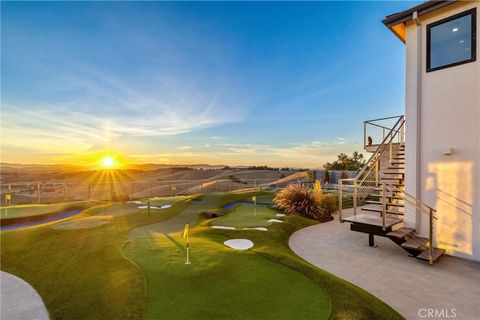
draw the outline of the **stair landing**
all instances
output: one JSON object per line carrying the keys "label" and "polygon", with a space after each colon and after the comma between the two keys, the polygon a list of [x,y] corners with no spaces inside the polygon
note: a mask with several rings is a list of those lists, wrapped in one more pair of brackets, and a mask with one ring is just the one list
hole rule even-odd
{"label": "stair landing", "polygon": [[[383,220],[381,217],[372,215],[362,214],[359,214],[355,215],[343,218],[343,221],[360,224],[362,224],[381,227],[383,226]],[[390,217],[386,217],[385,225],[387,229],[403,221],[402,219],[394,218]]]}

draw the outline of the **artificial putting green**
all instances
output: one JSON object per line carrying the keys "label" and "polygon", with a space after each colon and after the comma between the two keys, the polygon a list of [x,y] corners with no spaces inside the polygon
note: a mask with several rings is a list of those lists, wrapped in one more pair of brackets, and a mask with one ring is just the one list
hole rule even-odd
{"label": "artificial putting green", "polygon": [[330,300],[322,288],[306,276],[284,265],[275,263],[253,252],[237,252],[221,244],[223,237],[203,234],[191,237],[191,255],[192,265],[185,265],[185,251],[181,237],[157,237],[138,240],[127,245],[125,251],[139,266],[146,276],[148,301],[145,315],[145,319],[328,319],[330,312]]}
{"label": "artificial putting green", "polygon": [[149,201],[151,206],[157,206],[159,207],[165,205],[171,205],[177,202],[193,198],[195,196],[173,196],[171,197],[156,197],[142,200],[143,205],[146,205],[147,201]]}
{"label": "artificial putting green", "polygon": [[[152,210],[150,216],[146,210],[135,209],[135,205],[119,203],[87,209],[73,219],[95,216],[112,215],[109,223],[89,229],[67,230],[55,230],[48,226],[1,232],[1,269],[24,279],[39,292],[46,305],[52,319],[90,318],[101,319],[294,319],[401,319],[400,315],[381,301],[355,286],[311,265],[294,254],[288,246],[288,238],[293,232],[316,222],[296,216],[284,217],[285,223],[276,223],[269,227],[269,231],[241,230],[219,230],[210,228],[210,221],[199,218],[197,226],[194,221],[203,210],[219,208],[230,202],[246,199],[254,192],[205,194],[199,203],[183,200],[164,210]],[[184,266],[185,248],[181,233],[186,219],[191,219],[191,254],[193,265]],[[236,251],[222,245],[224,241],[232,238],[245,238],[254,241],[254,247],[247,251]],[[150,227],[157,232],[147,238],[130,238],[132,231]]]}
{"label": "artificial putting green", "polygon": [[234,207],[224,216],[214,220],[212,223],[213,226],[223,226],[239,228],[258,227],[266,227],[270,226],[273,222],[268,222],[269,219],[280,219],[275,214],[279,213],[279,212],[269,207],[261,206],[256,206],[256,213],[254,213],[254,205],[242,204]]}
{"label": "artificial putting green", "polygon": [[104,203],[100,201],[77,201],[73,202],[69,202],[56,204],[39,204],[19,205],[4,207],[0,207],[0,218],[15,218],[22,217],[39,215],[57,212],[61,212],[66,210],[77,209],[84,209]]}

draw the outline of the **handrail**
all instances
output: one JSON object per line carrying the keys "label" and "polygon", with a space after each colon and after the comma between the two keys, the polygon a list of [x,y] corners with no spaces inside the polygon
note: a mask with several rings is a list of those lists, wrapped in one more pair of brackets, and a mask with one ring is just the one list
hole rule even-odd
{"label": "handrail", "polygon": [[399,115],[397,116],[393,116],[381,118],[374,119],[363,121],[366,123],[368,123],[376,121],[387,120],[397,118],[404,117],[403,115]]}
{"label": "handrail", "polygon": [[[374,163],[379,160],[378,159],[383,153],[386,149],[386,147],[394,138],[404,124],[404,116],[401,116],[389,133],[385,137],[380,145],[377,149],[371,156],[362,168],[358,173],[355,179],[359,179],[363,173],[364,173],[367,168],[370,168],[369,174],[373,168],[369,166],[370,163]],[[396,130],[394,130],[400,122],[401,122],[400,127]],[[395,131],[395,134],[392,134],[393,131]],[[388,139],[388,143],[386,143],[387,141]]]}

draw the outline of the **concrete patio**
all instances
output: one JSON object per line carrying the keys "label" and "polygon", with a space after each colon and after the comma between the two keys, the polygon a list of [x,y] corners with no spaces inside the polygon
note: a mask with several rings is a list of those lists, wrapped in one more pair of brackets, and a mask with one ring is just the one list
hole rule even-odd
{"label": "concrete patio", "polygon": [[[373,248],[368,246],[368,234],[350,231],[350,223],[338,223],[338,215],[335,220],[330,222],[316,225],[300,230],[292,235],[289,242],[290,246],[295,253],[316,266],[350,282],[366,290],[384,301],[395,309],[407,319],[439,319],[452,318],[469,320],[480,319],[480,264],[448,256],[442,256],[432,267],[426,262],[408,256],[406,252],[390,240],[386,238],[375,236],[375,242],[378,247]],[[436,317],[428,317],[428,309],[433,309],[443,313],[443,317],[438,312]],[[351,209],[343,211],[347,216],[352,214]]]}

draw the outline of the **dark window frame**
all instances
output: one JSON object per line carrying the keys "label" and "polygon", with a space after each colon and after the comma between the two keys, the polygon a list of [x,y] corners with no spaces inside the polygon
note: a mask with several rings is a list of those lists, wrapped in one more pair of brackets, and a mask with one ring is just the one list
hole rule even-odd
{"label": "dark window frame", "polygon": [[[452,67],[476,61],[476,8],[465,11],[427,25],[427,29],[426,32],[427,36],[426,51],[426,72],[430,72]],[[445,23],[468,15],[472,15],[471,22],[471,58],[469,59],[456,62],[449,64],[431,68],[431,28]]]}

